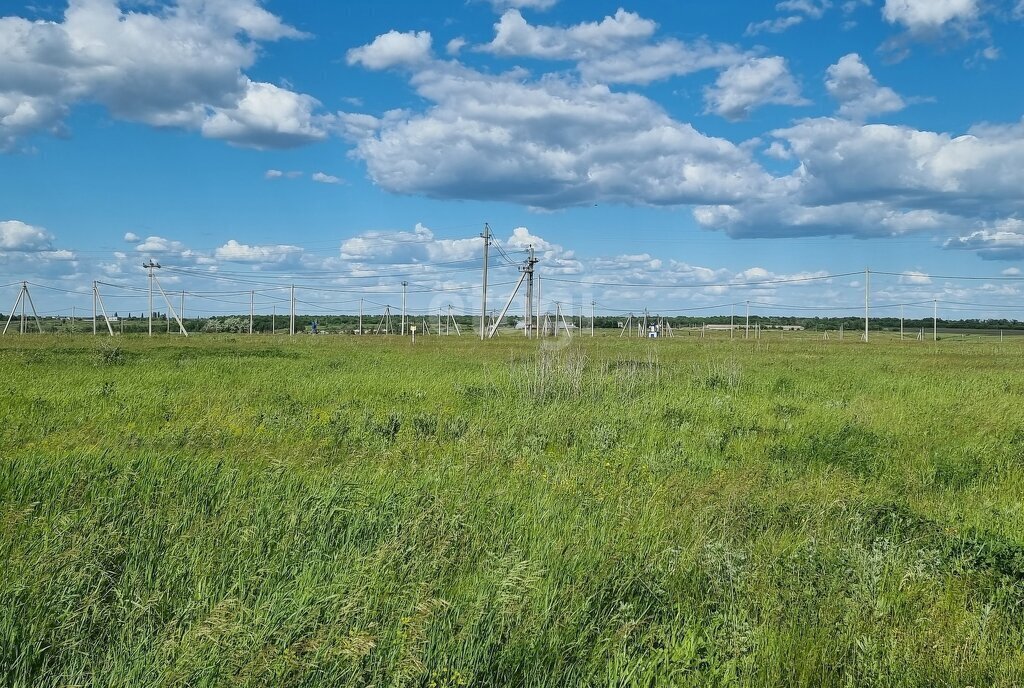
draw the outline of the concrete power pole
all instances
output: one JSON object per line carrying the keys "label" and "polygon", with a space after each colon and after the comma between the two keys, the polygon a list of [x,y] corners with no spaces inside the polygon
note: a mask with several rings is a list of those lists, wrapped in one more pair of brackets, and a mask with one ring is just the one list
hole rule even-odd
{"label": "concrete power pole", "polygon": [[865,268],[865,309],[864,332],[864,341],[868,343],[869,335],[869,316],[870,312],[869,310],[870,288],[870,272],[868,268]]}
{"label": "concrete power pole", "polygon": [[155,274],[153,270],[160,268],[160,264],[150,259],[148,263],[144,263],[142,266],[148,269],[148,304],[149,308],[148,321],[148,336],[152,338],[153,332],[153,290]]}
{"label": "concrete power pole", "polygon": [[402,281],[403,291],[402,312],[401,329],[401,335],[404,336],[406,331],[406,315],[407,311],[406,307],[407,303],[407,291],[408,281]]}
{"label": "concrete power pole", "polygon": [[542,330],[542,283],[539,273],[537,276],[537,308],[536,306],[537,316],[536,320],[537,324],[537,329],[538,337],[544,336],[545,333]]}
{"label": "concrete power pole", "polygon": [[535,252],[532,244],[529,248],[528,260],[525,269],[527,276],[526,287],[524,331],[527,338],[534,336],[533,319],[534,279],[534,267],[538,261],[535,257]]}
{"label": "concrete power pole", "polygon": [[20,334],[26,334],[27,318],[26,304],[31,306],[38,331],[41,335],[43,332],[40,321],[29,291],[27,281],[23,281],[19,295],[12,308],[3,330],[2,334],[6,334],[20,304],[21,308],[20,325]]}
{"label": "concrete power pole", "polygon": [[290,292],[290,305],[289,328],[289,334],[294,336],[295,332],[295,289],[294,285],[291,285]]}
{"label": "concrete power pole", "polygon": [[487,282],[488,274],[489,246],[491,239],[491,231],[488,224],[485,223],[484,231],[481,235],[484,240],[483,251],[482,299],[480,332],[481,340],[485,340],[487,333]]}

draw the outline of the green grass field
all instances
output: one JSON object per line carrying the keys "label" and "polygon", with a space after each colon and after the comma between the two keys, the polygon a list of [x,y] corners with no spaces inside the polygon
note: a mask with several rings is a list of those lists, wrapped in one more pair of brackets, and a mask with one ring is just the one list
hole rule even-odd
{"label": "green grass field", "polygon": [[578,338],[562,349],[507,335],[484,345],[471,337],[427,338],[287,337],[103,338],[51,336],[0,339],[0,372],[3,382],[0,470],[0,686],[1020,686],[1024,679],[1024,342],[841,342],[804,338],[740,340]]}

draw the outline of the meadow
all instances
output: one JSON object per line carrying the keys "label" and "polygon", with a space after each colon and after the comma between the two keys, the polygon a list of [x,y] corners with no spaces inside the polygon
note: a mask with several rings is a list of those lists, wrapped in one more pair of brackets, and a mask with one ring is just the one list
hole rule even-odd
{"label": "meadow", "polygon": [[578,337],[565,346],[507,335],[485,344],[471,337],[395,337],[223,336],[170,337],[6,336],[0,344],[0,686],[1020,686],[1024,680],[1024,341],[825,341],[812,337],[716,338],[677,337],[658,341]]}

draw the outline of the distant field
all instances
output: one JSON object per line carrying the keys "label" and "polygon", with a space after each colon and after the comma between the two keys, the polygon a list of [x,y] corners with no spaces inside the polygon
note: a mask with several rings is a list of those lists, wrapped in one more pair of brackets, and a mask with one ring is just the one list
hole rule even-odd
{"label": "distant field", "polygon": [[1024,339],[898,343],[890,333],[869,343],[774,332],[755,342],[719,332],[707,341],[691,335],[656,341],[582,336],[563,347],[506,336],[484,344],[471,337],[374,338],[370,337],[203,336],[181,339],[6,336],[0,340],[0,380],[0,686],[707,686],[1020,686],[1024,680]]}

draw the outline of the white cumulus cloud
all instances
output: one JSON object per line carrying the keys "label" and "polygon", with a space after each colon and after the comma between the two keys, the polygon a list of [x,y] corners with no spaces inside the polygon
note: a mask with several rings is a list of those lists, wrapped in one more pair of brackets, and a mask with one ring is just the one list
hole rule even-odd
{"label": "white cumulus cloud", "polygon": [[[851,234],[861,236],[882,236],[921,232],[948,235],[969,225],[994,221],[985,218],[1016,217],[1024,208],[1024,124],[980,127],[963,136],[883,124],[860,124],[844,119],[821,118],[804,120],[791,127],[772,132],[797,165],[791,174],[773,178],[771,182],[737,203],[698,207],[693,213],[701,225],[724,230],[736,236],[782,236]],[[1017,240],[1013,222],[995,226],[985,225],[972,234],[953,241],[946,247],[976,249],[982,257],[1000,254],[996,249],[982,254],[982,249],[995,249]]]}
{"label": "white cumulus cloud", "polygon": [[381,70],[399,66],[407,66],[419,64],[429,59],[431,54],[432,36],[426,31],[404,33],[392,30],[375,38],[371,43],[349,50],[347,54],[348,65],[359,65],[372,70]]}
{"label": "white cumulus cloud", "polygon": [[719,75],[714,85],[708,87],[704,93],[707,110],[731,120],[747,119],[753,109],[769,104],[801,106],[809,103],[800,94],[800,87],[790,72],[784,58],[780,57],[753,58],[731,67]]}
{"label": "white cumulus cloud", "polygon": [[50,249],[54,237],[44,229],[16,220],[0,221],[0,250],[7,251],[44,251]]}
{"label": "white cumulus cloud", "polygon": [[281,244],[277,245],[252,245],[242,244],[232,239],[222,246],[215,249],[214,255],[218,260],[243,263],[282,263],[292,261],[302,255],[303,249],[297,246]]}
{"label": "white cumulus cloud", "polygon": [[344,182],[341,178],[321,172],[315,172],[310,178],[315,182],[333,185],[341,184]]}
{"label": "white cumulus cloud", "polygon": [[566,61],[574,62],[581,76],[590,81],[605,83],[635,83],[642,84],[708,69],[725,67],[736,63],[742,56],[742,52],[733,46],[712,43],[703,38],[689,43],[674,39],[651,42],[658,26],[655,22],[620,8],[617,12],[599,21],[585,22],[567,27],[532,25],[516,10],[507,11],[495,26],[495,36],[491,42],[479,49],[501,56]]}
{"label": "white cumulus cloud", "polygon": [[217,108],[201,125],[202,136],[227,140],[233,144],[260,149],[289,148],[325,139],[332,128],[333,116],[313,114],[320,104],[315,98],[269,84],[246,80],[245,95],[230,108]]}
{"label": "white cumulus cloud", "polygon": [[838,114],[855,119],[862,119],[872,115],[898,111],[904,108],[906,104],[900,95],[890,88],[880,86],[858,54],[852,53],[842,57],[839,61],[828,68],[825,84],[828,92],[840,105]]}
{"label": "white cumulus cloud", "polygon": [[70,2],[61,21],[33,21],[15,16],[0,17],[0,149],[13,149],[23,137],[38,131],[64,133],[63,119],[77,103],[99,103],[116,118],[162,127],[178,127],[202,131],[206,135],[257,148],[296,145],[320,138],[325,125],[310,113],[315,102],[310,97],[251,80],[243,72],[254,64],[259,54],[259,42],[306,36],[259,6],[258,0],[179,0],[172,5],[153,7],[141,2],[126,10],[118,0],[77,0]]}
{"label": "white cumulus cloud", "polygon": [[883,15],[886,21],[895,24],[901,24],[913,32],[922,32],[933,31],[951,22],[970,20],[978,16],[979,10],[978,0],[885,0]]}
{"label": "white cumulus cloud", "polygon": [[954,250],[968,250],[976,252],[981,259],[992,260],[1019,260],[1024,259],[1024,220],[1016,218],[1006,218],[989,224],[985,227],[969,234],[951,238],[944,244],[944,248]]}
{"label": "white cumulus cloud", "polygon": [[356,154],[366,162],[371,178],[384,189],[399,193],[414,193],[439,198],[461,198],[511,201],[543,208],[555,208],[594,202],[598,198],[629,203],[676,204],[715,199],[723,201],[739,198],[761,183],[763,175],[746,151],[723,139],[704,136],[690,125],[670,118],[661,107],[642,95],[611,91],[609,87],[550,76],[536,81],[526,80],[516,69],[504,75],[486,74],[455,64],[435,63],[411,77],[417,93],[431,104],[426,111],[378,121],[373,129],[350,131],[356,143]]}

